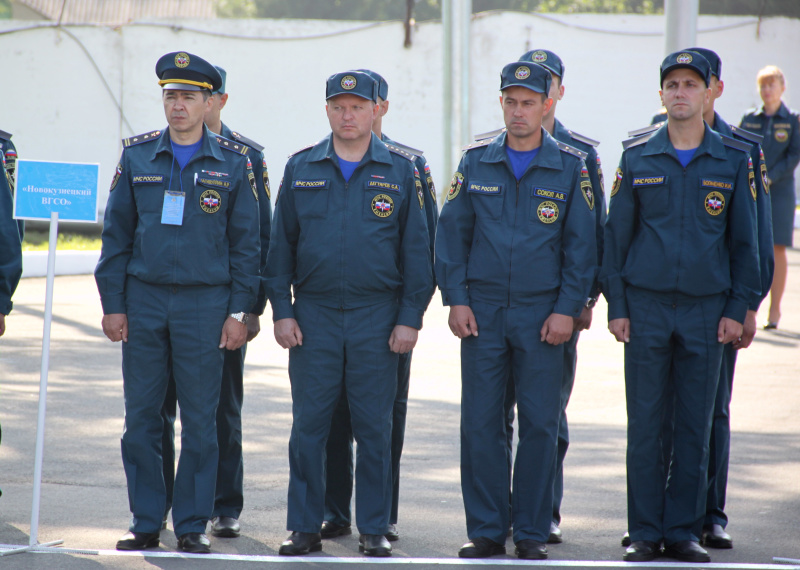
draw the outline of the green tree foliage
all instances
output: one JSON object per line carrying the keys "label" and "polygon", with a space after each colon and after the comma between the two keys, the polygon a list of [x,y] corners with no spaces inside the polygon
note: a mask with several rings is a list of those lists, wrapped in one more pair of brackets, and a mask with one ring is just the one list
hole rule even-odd
{"label": "green tree foliage", "polygon": [[7,19],[11,18],[11,11],[10,0],[0,0],[0,19]]}
{"label": "green tree foliage", "polygon": [[[406,14],[406,0],[218,0],[218,14],[223,17],[297,18],[383,21],[404,19]],[[610,13],[661,14],[664,9],[664,0],[473,0],[473,13],[495,10],[512,10],[528,12],[559,13]],[[800,17],[800,0],[699,0],[700,14],[777,16]],[[441,0],[415,0],[414,16],[417,21],[441,19]],[[0,0],[0,14],[4,3],[9,0]]]}

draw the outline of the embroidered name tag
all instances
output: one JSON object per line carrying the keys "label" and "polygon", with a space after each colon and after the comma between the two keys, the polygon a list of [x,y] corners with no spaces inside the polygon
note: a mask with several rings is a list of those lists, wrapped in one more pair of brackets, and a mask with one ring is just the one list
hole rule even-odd
{"label": "embroidered name tag", "polygon": [[483,184],[480,182],[470,182],[467,192],[493,195],[500,194],[502,190],[502,186],[498,185],[491,185]]}
{"label": "embroidered name tag", "polygon": [[633,187],[641,186],[658,185],[665,184],[667,180],[667,176],[651,176],[649,177],[634,177],[632,183]]}
{"label": "embroidered name tag", "polygon": [[704,188],[710,188],[726,190],[733,190],[733,182],[731,181],[710,179],[708,178],[701,178],[701,186]]}
{"label": "embroidered name tag", "polygon": [[371,179],[366,182],[366,188],[371,190],[378,189],[391,191],[396,192],[401,192],[401,188],[399,184],[388,182],[384,180],[379,180]]}
{"label": "embroidered name tag", "polygon": [[292,188],[297,189],[327,189],[329,186],[329,180],[292,180]]}
{"label": "embroidered name tag", "polygon": [[560,201],[566,201],[567,197],[566,193],[559,191],[550,190],[542,188],[534,188],[534,195],[538,197],[550,199]]}
{"label": "embroidered name tag", "polygon": [[206,187],[223,189],[228,191],[230,188],[231,182],[226,180],[215,179],[209,178],[198,178],[197,182],[201,185]]}
{"label": "embroidered name tag", "polygon": [[136,175],[132,177],[132,182],[134,185],[139,184],[159,184],[163,183],[164,179],[164,175]]}

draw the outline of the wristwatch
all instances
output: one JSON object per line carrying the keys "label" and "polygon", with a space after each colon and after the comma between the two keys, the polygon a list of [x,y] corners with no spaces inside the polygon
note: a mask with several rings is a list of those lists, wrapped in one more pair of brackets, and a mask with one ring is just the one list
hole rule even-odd
{"label": "wristwatch", "polygon": [[247,324],[249,316],[249,314],[244,312],[239,312],[237,313],[232,313],[228,315],[229,317],[234,319],[241,323],[242,324]]}
{"label": "wristwatch", "polygon": [[585,308],[589,309],[593,309],[597,302],[597,298],[589,297],[586,302],[585,304]]}

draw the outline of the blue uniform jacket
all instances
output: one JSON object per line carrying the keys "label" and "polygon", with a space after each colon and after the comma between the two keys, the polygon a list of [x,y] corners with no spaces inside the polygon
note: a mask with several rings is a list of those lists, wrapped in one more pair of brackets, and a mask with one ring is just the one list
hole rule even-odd
{"label": "blue uniform jacket", "polygon": [[222,123],[221,136],[227,139],[239,141],[248,147],[247,155],[250,160],[259,198],[258,203],[260,226],[260,273],[261,277],[256,303],[250,312],[257,315],[262,315],[265,309],[267,300],[263,277],[269,245],[272,212],[271,197],[267,165],[263,153],[263,148]]}
{"label": "blue uniform jacket", "polygon": [[713,129],[722,135],[728,136],[752,145],[750,155],[754,165],[759,165],[754,178],[757,197],[757,233],[760,270],[760,293],[752,299],[749,305],[750,310],[757,311],[761,303],[769,293],[774,273],[774,253],[772,231],[772,214],[769,194],[768,171],[761,145],[752,139],[762,138],[760,136],[752,137],[742,136],[741,130],[733,131],[728,123],[715,113]]}
{"label": "blue uniform jacket", "polygon": [[316,144],[293,155],[287,163],[277,200],[266,270],[267,293],[273,308],[273,320],[293,318],[292,287],[295,297],[327,307],[345,309],[359,308],[399,299],[400,307],[397,324],[419,329],[433,286],[423,195],[417,188],[412,161],[389,150],[374,133],[368,149],[348,183],[344,181],[334,149],[331,134]]}
{"label": "blue uniform jacket", "polygon": [[13,210],[12,196],[7,177],[5,173],[0,173],[0,314],[7,315],[11,312],[13,306],[11,299],[18,285],[22,271],[21,237],[19,231],[19,226],[12,216]]}
{"label": "blue uniform jacket", "polygon": [[[127,139],[105,211],[102,252],[95,274],[105,314],[126,312],[125,292],[126,278],[129,274],[149,284],[180,285],[230,285],[229,313],[246,312],[254,305],[259,284],[259,216],[255,196],[256,188],[248,177],[246,150],[243,145],[217,137],[204,126],[203,142],[182,172],[173,158],[168,130],[157,131],[142,143],[143,136]],[[185,192],[182,226],[161,224],[164,196],[167,189]]]}
{"label": "blue uniform jacket", "polygon": [[606,204],[604,194],[604,183],[601,162],[594,145],[588,143],[578,138],[557,119],[555,119],[553,138],[587,153],[585,160],[594,195],[595,229],[595,234],[597,249],[597,266],[598,272],[590,296],[596,299],[599,295],[599,268],[602,264],[603,252],[604,227],[607,215]]}
{"label": "blue uniform jacket", "polygon": [[768,117],[764,112],[763,107],[749,111],[742,118],[740,126],[746,130],[760,135],[764,137],[761,145],[765,156],[772,191],[784,188],[791,188],[794,184],[794,171],[800,161],[800,115],[796,112],[787,108],[782,102],[780,108],[774,116]]}
{"label": "blue uniform jacket", "polygon": [[[4,131],[0,131],[0,155],[2,155],[2,159],[4,170],[11,193],[13,197],[15,191],[16,175],[16,162],[18,158],[17,150],[14,144],[11,140],[12,135]],[[18,228],[21,240],[24,240],[25,226],[23,220],[17,220]]]}
{"label": "blue uniform jacket", "polygon": [[605,249],[601,277],[603,292],[609,304],[608,319],[629,318],[625,288],[631,286],[655,292],[693,296],[704,296],[728,293],[724,316],[742,323],[750,303],[760,291],[756,242],[756,199],[752,164],[746,151],[726,145],[720,136],[706,125],[704,138],[686,169],[680,164],[665,124],[647,138],[624,151],[615,178],[605,233]]}
{"label": "blue uniform jacket", "polygon": [[542,128],[542,146],[520,181],[516,180],[506,152],[506,132],[465,152],[455,175],[439,220],[436,243],[436,273],[444,305],[469,305],[471,300],[506,307],[534,304],[548,298],[555,300],[555,313],[578,317],[586,301],[596,274],[596,250],[593,209],[598,205],[590,201],[591,188],[584,161],[570,152],[561,149],[552,137]]}

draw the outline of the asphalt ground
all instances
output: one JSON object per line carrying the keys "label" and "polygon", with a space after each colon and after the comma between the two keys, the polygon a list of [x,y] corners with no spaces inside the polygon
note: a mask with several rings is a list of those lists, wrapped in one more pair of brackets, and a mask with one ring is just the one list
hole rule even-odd
{"label": "asphalt ground", "polygon": [[[457,559],[458,548],[467,540],[459,476],[459,343],[447,328],[447,313],[436,294],[414,353],[406,439],[402,465],[399,541],[394,543],[394,557],[383,560],[364,559],[358,552],[357,534],[323,542],[323,552],[296,559],[275,556],[286,535],[287,448],[291,422],[291,402],[287,372],[287,354],[273,340],[269,309],[262,323],[264,331],[249,345],[246,364],[244,420],[245,508],[241,516],[242,536],[235,539],[210,538],[215,555],[237,555],[243,559],[178,556],[171,522],[153,556],[119,556],[113,550],[116,541],[127,529],[129,514],[119,443],[123,422],[121,350],[102,335],[100,302],[92,276],[68,276],[55,280],[46,431],[38,542],[64,540],[63,549],[90,549],[100,554],[24,553],[0,558],[0,569],[103,568],[225,569],[287,567],[339,568],[346,564],[412,564],[429,568],[467,563],[485,566],[518,565],[509,539],[507,556],[476,562]],[[732,406],[733,435],[727,509],[734,549],[710,550],[713,566],[773,564],[773,557],[800,559],[800,255],[800,250],[789,250],[790,271],[780,330],[759,331],[752,347],[740,353]],[[599,303],[592,328],[581,336],[576,384],[568,411],[572,443],[565,463],[564,544],[549,546],[550,560],[539,564],[584,567],[632,566],[621,561],[620,539],[626,528],[625,460],[626,428],[622,348],[606,330],[605,304]],[[3,432],[0,460],[0,545],[27,545],[29,541],[45,292],[45,279],[24,279],[17,292],[6,335],[0,339],[0,416]],[[690,566],[665,559],[642,567]],[[767,307],[758,316],[763,325]]]}

